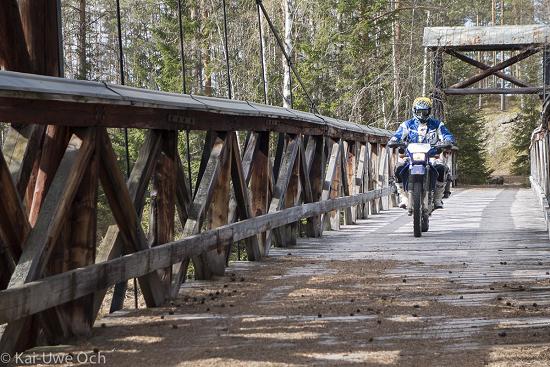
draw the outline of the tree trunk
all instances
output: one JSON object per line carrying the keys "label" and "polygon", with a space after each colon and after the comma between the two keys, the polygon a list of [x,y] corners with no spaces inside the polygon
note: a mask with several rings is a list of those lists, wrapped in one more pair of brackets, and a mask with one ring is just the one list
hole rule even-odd
{"label": "tree trunk", "polygon": [[87,27],[86,20],[87,16],[86,11],[86,0],[79,0],[79,23],[78,46],[77,45],[78,53],[78,57],[79,61],[78,65],[78,72],[77,79],[87,80],[87,70],[88,68],[87,63],[86,46]]}
{"label": "tree trunk", "polygon": [[400,26],[398,18],[399,0],[393,0],[393,10],[395,11],[396,17],[392,22],[392,56],[393,78],[393,87],[394,109],[395,117],[398,122],[400,118],[400,84],[398,56],[397,46],[399,42],[400,36]]}
{"label": "tree trunk", "polygon": [[[284,31],[285,51],[292,60],[293,50],[292,32],[293,30],[294,0],[283,0],[284,20]],[[288,108],[292,108],[293,103],[292,98],[291,71],[289,63],[283,54],[283,68],[284,72],[283,89],[283,107]]]}

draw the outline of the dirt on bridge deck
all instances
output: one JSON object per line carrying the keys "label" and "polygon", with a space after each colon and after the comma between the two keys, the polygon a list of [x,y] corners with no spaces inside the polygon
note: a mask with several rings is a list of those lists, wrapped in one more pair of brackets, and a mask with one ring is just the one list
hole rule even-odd
{"label": "dirt on bridge deck", "polygon": [[270,257],[261,263],[234,263],[227,271],[227,276],[212,282],[190,282],[182,289],[180,297],[171,307],[121,312],[98,321],[91,338],[72,345],[48,348],[62,354],[83,352],[102,355],[107,365],[128,366],[292,366],[315,365],[428,366],[550,366],[550,244],[539,206],[529,189],[474,189],[457,190],[446,203],[446,209],[433,215],[430,232],[418,240],[412,236],[411,219],[401,209],[393,209],[352,226],[344,226],[340,232],[326,232],[322,239],[302,239],[293,249],[274,249]]}

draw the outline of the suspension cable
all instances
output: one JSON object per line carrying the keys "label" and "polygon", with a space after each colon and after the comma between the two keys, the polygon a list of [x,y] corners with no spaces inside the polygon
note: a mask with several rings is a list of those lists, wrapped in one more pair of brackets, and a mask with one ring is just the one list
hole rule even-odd
{"label": "suspension cable", "polygon": [[226,1],[222,0],[223,6],[224,29],[224,41],[225,39],[224,46],[225,52],[226,70],[227,74],[228,94],[228,98],[232,100],[232,88],[230,72],[230,66],[228,46],[228,29],[227,22]]}
{"label": "suspension cable", "polygon": [[[120,0],[116,0],[116,9],[117,27],[118,35],[119,57],[119,63],[120,81],[121,85],[125,85],[125,73],[124,56],[122,34]],[[130,176],[130,161],[128,129],[124,128],[123,130],[124,134],[125,155],[126,165],[126,176],[128,180]],[[118,301],[112,303],[111,308],[111,312],[121,309],[123,305],[123,293],[125,293],[126,283],[117,283],[120,298],[122,296],[122,305]],[[137,310],[138,307],[138,300],[137,283],[136,278],[133,278],[134,294],[134,305]],[[116,294],[113,294],[113,301],[115,301]]]}
{"label": "suspension cable", "polygon": [[257,4],[258,25],[259,31],[260,51],[260,55],[261,59],[260,60],[262,72],[264,102],[267,106],[268,102],[268,94],[267,87],[266,72],[266,68],[264,62],[265,55],[264,54],[263,33],[262,29],[261,16],[261,10],[259,4]]}
{"label": "suspension cable", "polygon": [[271,30],[274,35],[279,46],[290,67],[302,89],[308,100],[309,101],[311,110],[315,113],[319,113],[315,104],[313,100],[305,87],[303,82],[291,58],[288,54],[285,49],[284,44],[275,28],[273,23],[270,18],[261,0],[256,0],[256,2],[260,8],[263,14],[266,19]]}
{"label": "suspension cable", "polygon": [[[185,60],[184,43],[183,23],[182,8],[182,0],[178,0],[178,9],[179,31],[180,50],[181,62],[182,86],[182,93],[187,95],[186,70]],[[186,129],[186,145],[187,147],[186,152],[186,156],[188,176],[188,180],[189,188],[190,192],[193,192],[191,173],[190,143],[189,133],[190,134],[189,129]]]}
{"label": "suspension cable", "polygon": [[182,8],[182,1],[178,0],[177,6],[178,8],[179,31],[180,54],[181,58],[181,63],[182,85],[182,93],[187,95],[186,74],[185,58],[184,47],[184,35],[183,31]]}

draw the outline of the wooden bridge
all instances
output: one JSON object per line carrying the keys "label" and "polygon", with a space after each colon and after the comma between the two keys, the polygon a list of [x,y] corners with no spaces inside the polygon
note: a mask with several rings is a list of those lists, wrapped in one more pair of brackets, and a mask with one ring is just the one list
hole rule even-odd
{"label": "wooden bridge", "polygon": [[[0,120],[11,123],[0,157],[0,364],[24,350],[30,358],[40,351],[54,352],[67,358],[78,355],[105,357],[108,364],[206,365],[216,364],[389,364],[478,365],[484,363],[547,363],[550,333],[547,296],[549,276],[547,225],[549,180],[547,103],[543,108],[543,125],[534,133],[531,154],[533,192],[527,189],[456,189],[442,214],[435,213],[430,231],[422,240],[411,237],[410,218],[396,206],[391,178],[397,155],[387,144],[390,131],[302,111],[248,102],[147,90],[96,82],[61,79],[57,1],[25,1],[5,0],[0,8]],[[450,89],[442,88],[442,51],[462,59],[455,44],[425,45],[434,48],[436,114],[442,114],[441,94],[483,93],[466,87],[542,50],[538,39],[517,39],[513,49],[530,45],[521,56],[497,66],[476,65],[485,71]],[[126,179],[109,135],[113,128],[147,130],[139,155]],[[178,141],[181,131],[203,131],[204,147],[196,180],[192,183],[184,166]],[[109,290],[132,279],[138,279],[140,310],[123,309],[108,316],[101,310],[121,296]],[[98,194],[105,196],[114,222],[101,238],[97,238]],[[544,93],[545,89],[514,80],[519,93]],[[233,247],[243,248],[247,261],[229,261]],[[151,208],[148,231],[144,230],[142,216],[147,199]],[[458,179],[456,151],[449,160],[453,180]],[[176,219],[184,232],[175,239]],[[34,19],[39,10],[45,19]]]}

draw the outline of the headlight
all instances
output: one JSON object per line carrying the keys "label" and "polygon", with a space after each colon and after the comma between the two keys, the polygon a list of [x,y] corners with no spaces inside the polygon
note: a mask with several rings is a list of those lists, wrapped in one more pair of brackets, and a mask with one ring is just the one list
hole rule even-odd
{"label": "headlight", "polygon": [[413,153],[412,157],[413,159],[413,161],[425,161],[426,155],[425,153]]}

